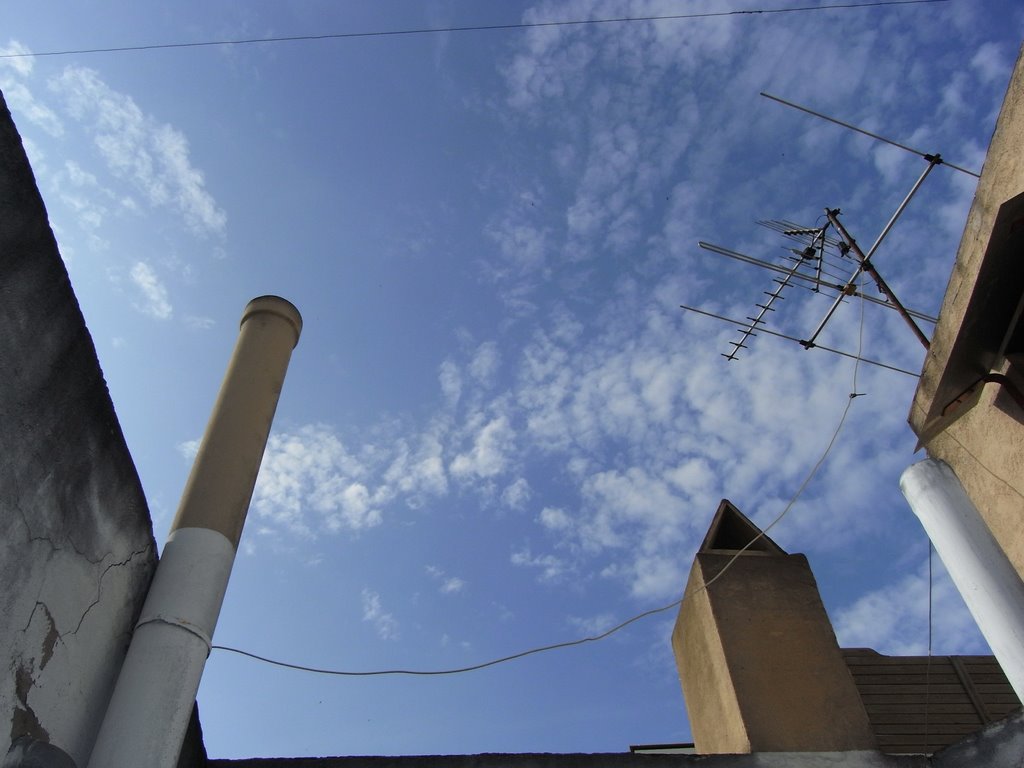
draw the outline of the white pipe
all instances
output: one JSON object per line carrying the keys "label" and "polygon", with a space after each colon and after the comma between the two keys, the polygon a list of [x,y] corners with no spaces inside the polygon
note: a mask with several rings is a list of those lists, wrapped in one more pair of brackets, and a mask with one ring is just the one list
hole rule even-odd
{"label": "white pipe", "polygon": [[921,523],[1018,697],[1024,701],[1024,584],[965,491],[952,469],[943,461],[928,459],[908,467],[900,477],[901,490]]}
{"label": "white pipe", "polygon": [[180,752],[211,643],[290,356],[301,331],[301,316],[291,303],[277,297],[260,297],[247,304],[234,352],[124,662],[88,764],[89,768],[176,768]]}

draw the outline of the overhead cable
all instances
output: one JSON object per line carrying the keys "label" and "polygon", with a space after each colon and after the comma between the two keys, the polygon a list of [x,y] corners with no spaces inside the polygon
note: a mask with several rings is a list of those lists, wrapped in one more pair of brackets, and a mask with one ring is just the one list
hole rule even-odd
{"label": "overhead cable", "polygon": [[701,586],[685,594],[681,598],[666,605],[639,613],[603,632],[574,640],[544,645],[477,664],[455,668],[435,670],[391,669],[364,671],[343,670],[315,667],[274,659],[226,645],[212,645],[211,650],[224,651],[244,656],[260,662],[289,669],[333,676],[360,677],[399,675],[414,676],[444,676],[476,671],[526,657],[554,650],[578,646],[602,640],[643,619],[681,606],[684,601],[707,589],[726,573],[740,556],[784,519],[813,479],[830,454],[842,430],[855,399],[865,394],[857,391],[859,369],[863,344],[865,303],[862,299],[857,352],[854,364],[851,389],[841,416],[825,449],[783,510],[752,539],[732,556],[718,573]]}
{"label": "overhead cable", "polygon": [[428,34],[511,30],[534,28],[627,23],[649,21],[689,20],[744,15],[764,15],[833,10],[845,10],[875,7],[926,4],[945,2],[950,0],[876,0],[872,2],[846,3],[796,7],[719,11],[667,15],[528,22],[499,24],[438,27],[299,35],[168,43],[162,43],[30,52],[0,53],[0,59],[62,56],[224,46],[360,38],[420,35]]}

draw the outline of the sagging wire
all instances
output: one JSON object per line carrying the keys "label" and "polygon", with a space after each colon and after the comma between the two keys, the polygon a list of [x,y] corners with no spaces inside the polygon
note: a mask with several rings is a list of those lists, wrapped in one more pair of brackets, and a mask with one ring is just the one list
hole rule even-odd
{"label": "sagging wire", "polygon": [[688,20],[747,15],[771,15],[832,10],[847,10],[888,6],[914,5],[949,2],[949,0],[878,0],[871,2],[855,2],[793,7],[701,12],[666,15],[570,20],[421,28],[283,36],[271,36],[258,38],[213,40],[57,50],[38,52],[13,52],[0,54],[0,59],[29,58],[193,48],[290,42],[303,42],[338,39],[402,36],[449,33],[512,30],[534,28],[626,23],[650,21]]}
{"label": "sagging wire", "polygon": [[930,695],[931,691],[930,680],[933,651],[933,545],[929,537],[928,542],[928,562],[927,619],[928,623],[927,630],[927,653],[925,687],[924,722],[924,735],[926,748],[928,743],[929,731],[929,721]]}
{"label": "sagging wire", "polygon": [[776,526],[786,517],[825,462],[833,449],[843,428],[855,399],[866,394],[857,391],[858,377],[863,347],[866,302],[862,299],[857,351],[854,362],[851,389],[841,416],[823,452],[782,511],[753,538],[730,558],[722,569],[702,585],[684,594],[681,598],[666,605],[648,610],[633,616],[603,632],[578,639],[544,645],[480,663],[456,668],[434,670],[390,669],[363,671],[354,671],[314,667],[271,658],[230,646],[214,644],[210,649],[237,654],[263,663],[288,669],[332,676],[361,677],[402,675],[409,676],[445,676],[477,671],[534,655],[551,651],[579,646],[603,640],[641,620],[680,607],[683,603],[711,586],[729,570],[739,557]]}

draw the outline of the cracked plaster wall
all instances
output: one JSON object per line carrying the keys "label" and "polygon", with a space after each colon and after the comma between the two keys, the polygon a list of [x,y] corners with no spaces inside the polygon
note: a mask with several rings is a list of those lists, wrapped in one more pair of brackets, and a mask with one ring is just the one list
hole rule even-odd
{"label": "cracked plaster wall", "polygon": [[0,94],[0,588],[0,656],[8,671],[0,676],[0,756],[6,753],[13,739],[25,735],[61,747],[80,766],[85,766],[157,558],[148,510],[137,474],[126,446],[89,336],[48,222],[46,211],[13,121]]}

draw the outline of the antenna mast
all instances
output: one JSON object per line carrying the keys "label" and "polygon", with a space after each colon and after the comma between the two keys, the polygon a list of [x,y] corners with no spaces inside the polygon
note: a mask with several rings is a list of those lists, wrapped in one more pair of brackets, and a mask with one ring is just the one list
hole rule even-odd
{"label": "antenna mast", "polygon": [[[754,305],[760,309],[755,315],[746,317],[747,323],[740,331],[741,335],[738,341],[729,342],[732,348],[728,354],[722,353],[729,361],[738,359],[738,350],[748,348],[747,341],[761,332],[797,341],[806,349],[817,347],[841,354],[847,354],[816,344],[817,339],[844,299],[849,296],[859,296],[897,311],[927,351],[931,344],[914,319],[936,323],[936,318],[905,307],[877,270],[871,259],[934,167],[943,163],[954,170],[979,178],[978,173],[944,161],[939,153],[927,153],[762,91],[764,97],[914,154],[926,160],[928,164],[868,250],[865,254],[839,219],[840,209],[825,208],[826,225],[815,228],[809,228],[782,221],[763,221],[758,223],[804,243],[803,249],[790,249],[795,256],[786,256],[794,265],[787,269],[778,265],[702,241],[697,245],[715,253],[781,273],[783,278],[772,278],[777,285],[774,290],[763,292],[769,298],[763,303]],[[826,288],[836,291],[835,301],[808,339],[799,339],[764,328],[766,313],[775,311],[774,302],[784,299],[781,292],[795,280],[812,283],[814,293]],[[852,253],[858,265],[852,274],[839,276],[843,283],[834,283],[824,278],[834,274],[825,272],[827,246],[837,248],[841,257],[847,258]],[[864,296],[858,289],[858,280],[865,272],[873,279],[885,300]],[[728,318],[692,307],[682,308],[729,322],[736,322]],[[800,269],[809,261],[816,262],[813,276]],[[830,238],[827,233],[831,226],[841,239]]]}

